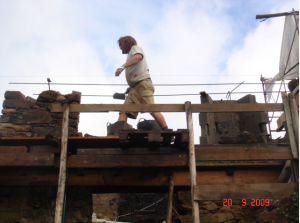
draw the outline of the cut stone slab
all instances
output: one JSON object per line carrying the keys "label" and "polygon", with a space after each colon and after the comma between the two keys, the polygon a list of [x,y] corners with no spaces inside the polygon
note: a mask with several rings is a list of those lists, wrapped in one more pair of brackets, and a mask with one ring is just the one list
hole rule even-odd
{"label": "cut stone slab", "polygon": [[8,100],[4,100],[3,104],[3,108],[5,109],[12,108],[30,108],[30,107],[35,105],[34,103],[29,101],[16,99],[6,99]]}
{"label": "cut stone slab", "polygon": [[24,94],[23,94],[19,91],[6,91],[5,94],[5,99],[13,99],[24,100],[26,99]]}
{"label": "cut stone slab", "polygon": [[46,111],[40,110],[30,110],[23,113],[24,120],[27,124],[36,123],[50,123],[52,120],[51,113]]}
{"label": "cut stone slab", "polygon": [[52,102],[56,101],[57,97],[62,94],[59,93],[61,92],[50,90],[46,91],[44,91],[38,96],[37,101],[40,102]]}
{"label": "cut stone slab", "polygon": [[32,127],[29,125],[18,125],[10,123],[0,123],[0,127],[1,131],[10,130],[21,132],[28,132],[32,131]]}

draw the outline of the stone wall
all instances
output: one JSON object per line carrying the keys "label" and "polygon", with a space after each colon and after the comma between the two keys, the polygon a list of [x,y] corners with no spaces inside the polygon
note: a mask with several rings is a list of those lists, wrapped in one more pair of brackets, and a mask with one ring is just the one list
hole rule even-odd
{"label": "stone wall", "polygon": [[[56,202],[57,186],[31,187],[13,187],[0,187],[0,223],[54,223],[55,206]],[[86,223],[91,222],[92,212],[92,196],[91,189],[86,187],[68,187],[67,192],[66,212],[65,217],[65,223],[77,223],[82,222]]]}
{"label": "stone wall", "polygon": [[[247,199],[247,205],[243,207],[241,200],[233,200],[232,205],[230,206],[223,206],[223,201],[207,201],[199,202],[199,206],[200,220],[201,223],[267,223],[265,222],[274,223],[288,223],[291,222],[282,215],[279,214],[280,211],[279,208],[288,205],[291,201],[291,197],[287,197],[283,199],[274,200],[270,200],[270,205],[265,207],[259,206],[251,206],[251,201]],[[191,196],[189,191],[178,191],[178,213],[180,214],[179,218],[181,223],[192,223],[192,218],[191,214],[192,210],[191,203]]]}
{"label": "stone wall", "polygon": [[[61,103],[80,104],[81,93],[73,91],[71,94],[63,95],[56,91],[49,90],[41,93],[36,100],[30,97],[25,97],[20,91],[5,91],[5,98],[3,105],[2,114],[0,118],[0,137],[39,137],[47,135],[45,134],[50,134],[54,136],[61,136],[62,113],[51,113],[50,108],[50,103]],[[69,134],[76,134],[78,130],[79,118],[79,113],[70,113],[69,118]]]}

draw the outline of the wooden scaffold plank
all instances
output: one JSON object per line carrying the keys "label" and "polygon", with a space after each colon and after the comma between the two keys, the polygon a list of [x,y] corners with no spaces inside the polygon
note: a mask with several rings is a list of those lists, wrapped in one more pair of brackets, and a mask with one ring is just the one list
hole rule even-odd
{"label": "wooden scaffold plank", "polygon": [[66,103],[63,106],[63,117],[62,128],[61,147],[60,166],[59,173],[58,188],[56,202],[55,214],[55,218],[54,222],[57,223],[61,223],[62,221],[62,214],[64,203],[65,188],[66,176],[67,153],[68,135],[69,115],[69,105],[70,104]]}
{"label": "wooden scaffold plank", "polygon": [[191,193],[192,211],[193,223],[200,223],[199,206],[198,202],[193,200],[194,196],[194,188],[197,184],[196,175],[197,177],[196,164],[195,156],[194,139],[193,123],[192,116],[192,111],[191,102],[187,101],[186,103],[185,101],[185,108],[187,124],[187,127],[189,131],[189,165],[190,175],[191,189]]}

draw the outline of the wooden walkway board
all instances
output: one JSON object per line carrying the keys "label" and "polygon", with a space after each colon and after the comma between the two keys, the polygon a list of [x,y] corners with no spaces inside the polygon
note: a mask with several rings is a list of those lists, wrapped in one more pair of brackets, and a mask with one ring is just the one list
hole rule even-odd
{"label": "wooden walkway board", "polygon": [[265,198],[271,199],[284,197],[292,194],[296,183],[261,183],[259,184],[247,184],[239,185],[235,184],[221,185],[198,185],[194,187],[195,191],[194,200],[200,201],[203,200],[212,200],[235,199],[267,199]]}
{"label": "wooden walkway board", "polygon": [[23,153],[1,153],[0,158],[0,166],[53,166],[54,164],[54,154],[43,154]]}

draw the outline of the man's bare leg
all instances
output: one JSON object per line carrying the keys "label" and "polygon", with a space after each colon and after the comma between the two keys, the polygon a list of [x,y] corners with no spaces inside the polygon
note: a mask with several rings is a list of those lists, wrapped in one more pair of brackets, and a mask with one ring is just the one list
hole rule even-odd
{"label": "man's bare leg", "polygon": [[151,113],[151,114],[156,121],[159,125],[161,128],[167,127],[167,126],[164,116],[159,112],[155,112]]}
{"label": "man's bare leg", "polygon": [[127,122],[127,117],[128,117],[126,113],[123,113],[119,114],[118,122],[119,121],[123,121]]}

